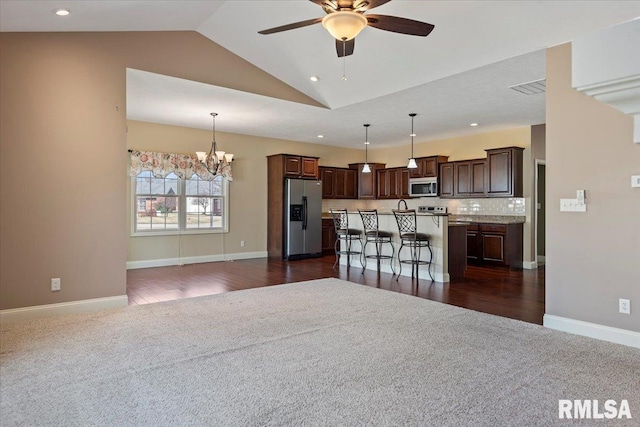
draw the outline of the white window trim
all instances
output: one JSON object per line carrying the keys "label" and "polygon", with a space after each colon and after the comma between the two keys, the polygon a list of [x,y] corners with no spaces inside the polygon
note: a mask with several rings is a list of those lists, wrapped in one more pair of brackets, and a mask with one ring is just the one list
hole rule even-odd
{"label": "white window trim", "polygon": [[131,208],[129,209],[131,217],[131,226],[130,237],[149,237],[160,236],[183,235],[212,234],[220,234],[229,232],[229,181],[223,177],[223,206],[222,227],[217,229],[186,229],[186,202],[187,198],[185,194],[186,180],[178,178],[178,183],[179,191],[178,198],[180,205],[180,209],[185,215],[179,216],[179,226],[181,230],[136,231],[137,206],[136,194],[136,176],[130,178]]}

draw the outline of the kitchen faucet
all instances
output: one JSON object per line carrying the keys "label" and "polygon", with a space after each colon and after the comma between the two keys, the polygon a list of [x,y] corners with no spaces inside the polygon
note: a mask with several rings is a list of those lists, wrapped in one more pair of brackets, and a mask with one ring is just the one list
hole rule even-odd
{"label": "kitchen faucet", "polygon": [[398,210],[400,210],[400,207],[401,203],[404,203],[404,210],[408,210],[408,207],[406,201],[404,199],[400,199],[398,203]]}

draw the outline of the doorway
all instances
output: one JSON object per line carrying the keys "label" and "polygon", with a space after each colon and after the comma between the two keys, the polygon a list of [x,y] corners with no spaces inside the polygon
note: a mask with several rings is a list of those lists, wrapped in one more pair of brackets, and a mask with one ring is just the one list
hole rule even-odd
{"label": "doorway", "polygon": [[537,159],[535,161],[535,245],[536,261],[538,265],[545,265],[545,245],[546,223],[546,206],[545,202],[546,188],[546,161]]}

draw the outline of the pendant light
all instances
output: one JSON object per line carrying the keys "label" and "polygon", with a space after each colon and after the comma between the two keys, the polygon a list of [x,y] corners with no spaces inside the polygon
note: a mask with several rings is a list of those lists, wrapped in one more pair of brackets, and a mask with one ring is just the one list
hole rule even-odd
{"label": "pendant light", "polygon": [[362,173],[370,173],[371,171],[370,167],[368,163],[368,145],[370,144],[368,138],[368,128],[371,124],[364,124],[365,130],[365,140],[364,145],[365,143],[365,164],[364,164],[362,169]]}
{"label": "pendant light", "polygon": [[213,137],[209,153],[201,152],[196,152],[198,159],[207,169],[211,174],[216,175],[218,171],[220,164],[224,162],[230,163],[233,159],[233,154],[218,150],[217,147],[215,131],[215,119],[218,114],[212,112],[211,115],[213,119],[213,125],[212,127]]}
{"label": "pendant light", "polygon": [[411,157],[407,166],[408,169],[414,169],[418,167],[414,157],[413,148],[415,134],[414,131],[414,117],[418,114],[414,113],[410,113],[409,115],[411,118],[411,135],[410,133],[411,139]]}

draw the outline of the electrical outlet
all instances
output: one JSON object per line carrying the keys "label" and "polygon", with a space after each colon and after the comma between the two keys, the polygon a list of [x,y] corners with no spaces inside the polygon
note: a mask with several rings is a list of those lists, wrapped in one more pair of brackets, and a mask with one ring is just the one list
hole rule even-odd
{"label": "electrical outlet", "polygon": [[241,240],[240,245],[241,247],[245,247],[245,241],[243,240]]}
{"label": "electrical outlet", "polygon": [[630,314],[630,300],[626,299],[619,299],[619,312],[625,314]]}
{"label": "electrical outlet", "polygon": [[59,278],[52,278],[51,281],[51,291],[60,291],[61,287],[61,279]]}

